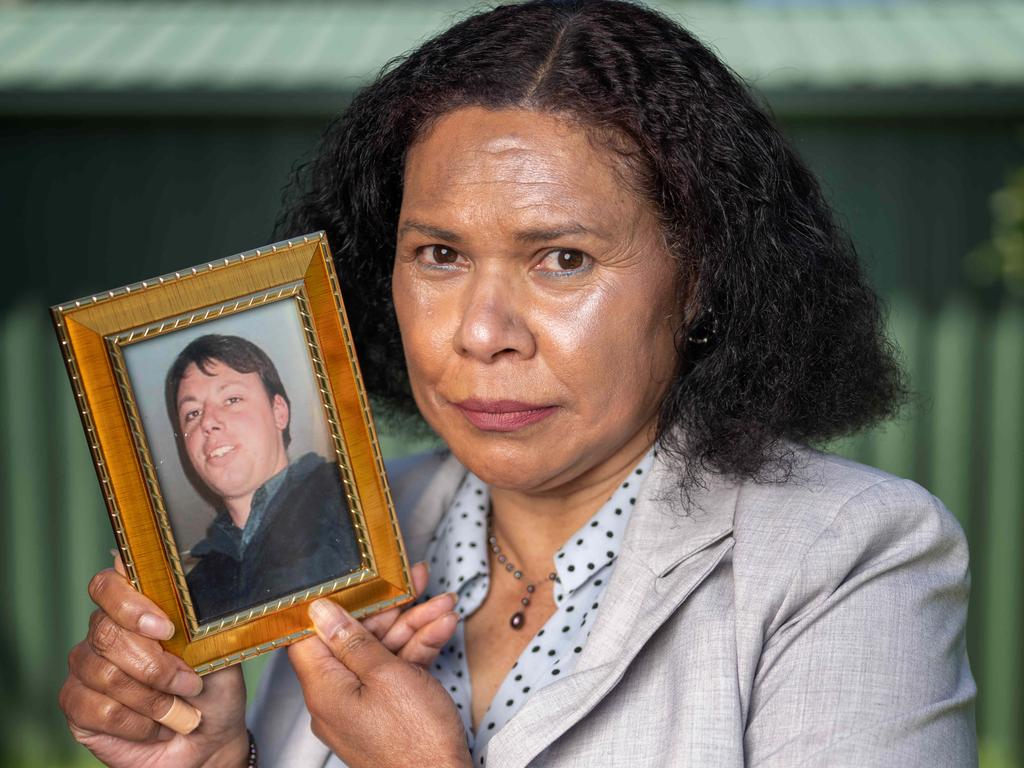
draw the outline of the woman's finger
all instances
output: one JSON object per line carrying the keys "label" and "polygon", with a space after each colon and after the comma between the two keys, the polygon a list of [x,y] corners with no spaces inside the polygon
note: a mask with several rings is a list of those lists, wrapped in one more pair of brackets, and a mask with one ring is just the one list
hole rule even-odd
{"label": "woman's finger", "polygon": [[429,580],[429,567],[426,561],[419,561],[411,567],[411,577],[414,593],[414,597],[418,597],[425,590]]}
{"label": "woman's finger", "polygon": [[[383,638],[403,612],[401,608],[393,608],[362,620],[363,625],[379,639]],[[429,576],[429,570],[426,562],[420,561],[412,566],[410,572],[414,598],[422,593],[428,584]]]}
{"label": "woman's finger", "polygon": [[105,659],[137,681],[148,687],[181,696],[197,696],[203,689],[202,679],[180,659],[168,653],[156,642],[126,629],[100,609],[92,614],[86,642],[95,655]]}
{"label": "woman's finger", "polygon": [[181,734],[191,733],[198,725],[201,719],[199,710],[177,697],[143,685],[129,676],[109,661],[94,654],[88,644],[80,643],[72,651],[69,657],[69,665],[74,671],[75,676],[87,687],[104,695],[126,706],[136,712]]}
{"label": "woman's finger", "polygon": [[127,579],[112,568],[101,571],[94,576],[89,585],[89,593],[93,601],[120,626],[156,640],[167,640],[173,636],[175,629],[173,624],[155,604],[135,589]]}
{"label": "woman's finger", "polygon": [[328,599],[318,599],[311,604],[309,613],[317,633],[322,641],[330,650],[336,659],[361,680],[382,667],[395,661],[394,655],[383,646],[361,623],[356,620],[345,610]]}
{"label": "woman's finger", "polygon": [[[357,676],[335,658],[334,651],[317,635],[308,637],[291,645],[287,649],[288,657],[302,688],[307,707],[311,713],[316,713],[319,707],[330,704],[335,705],[358,693],[364,685]],[[330,690],[330,696],[325,698],[322,692],[326,689]]]}
{"label": "woman's finger", "polygon": [[456,612],[449,612],[437,618],[425,626],[419,629],[397,654],[401,658],[411,663],[427,668],[436,658],[445,644],[449,642],[455,631],[460,617]]}
{"label": "woman's finger", "polygon": [[416,632],[438,618],[454,610],[458,597],[453,593],[444,593],[433,598],[404,612],[392,625],[384,636],[380,638],[385,647],[396,654],[405,646]]}
{"label": "woman's finger", "polygon": [[166,737],[161,735],[163,730],[160,724],[113,699],[88,687],[72,675],[66,681],[60,693],[60,703],[73,733],[78,737],[82,737],[100,733],[135,742],[151,742]]}
{"label": "woman's finger", "polygon": [[398,619],[402,612],[401,608],[392,608],[374,615],[361,620],[363,624],[377,639],[382,639],[387,633]]}

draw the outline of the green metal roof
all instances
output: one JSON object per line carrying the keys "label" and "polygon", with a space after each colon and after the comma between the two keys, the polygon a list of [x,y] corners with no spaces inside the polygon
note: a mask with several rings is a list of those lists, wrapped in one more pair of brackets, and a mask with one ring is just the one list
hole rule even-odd
{"label": "green metal roof", "polygon": [[[0,5],[0,112],[282,112],[327,113],[390,59],[472,11],[480,4],[384,0],[376,2],[251,4],[82,2]],[[915,102],[927,109],[970,109],[973,102],[1009,112],[1024,112],[1024,1],[862,3],[823,7],[803,5],[773,6],[680,1],[655,3],[716,49],[730,65],[762,91],[781,112],[847,105],[913,111]],[[955,107],[945,100],[956,95]]]}

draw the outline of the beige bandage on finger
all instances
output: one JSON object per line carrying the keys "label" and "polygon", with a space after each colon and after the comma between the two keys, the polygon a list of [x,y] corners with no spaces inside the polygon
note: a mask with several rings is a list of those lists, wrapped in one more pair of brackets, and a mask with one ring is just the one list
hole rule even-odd
{"label": "beige bandage on finger", "polygon": [[183,735],[191,733],[200,723],[202,716],[200,711],[177,697],[172,697],[172,702],[168,710],[164,715],[157,717],[156,721],[176,732]]}

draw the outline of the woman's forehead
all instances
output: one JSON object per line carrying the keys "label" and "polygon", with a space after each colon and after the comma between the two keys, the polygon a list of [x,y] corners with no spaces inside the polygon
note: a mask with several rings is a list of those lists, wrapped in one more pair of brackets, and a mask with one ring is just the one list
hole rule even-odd
{"label": "woman's forehead", "polygon": [[557,216],[604,216],[610,208],[621,211],[623,205],[638,202],[623,182],[621,162],[613,154],[594,143],[590,133],[574,121],[550,113],[521,109],[495,111],[469,106],[445,115],[413,147],[407,157],[402,214],[423,210],[442,210],[449,206],[489,202],[512,210],[541,212],[549,210]]}

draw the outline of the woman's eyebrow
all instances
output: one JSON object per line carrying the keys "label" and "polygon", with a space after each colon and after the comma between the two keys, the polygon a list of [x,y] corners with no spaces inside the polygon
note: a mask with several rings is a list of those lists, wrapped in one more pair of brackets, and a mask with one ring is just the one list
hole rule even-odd
{"label": "woman's eyebrow", "polygon": [[517,241],[527,243],[543,241],[552,241],[567,236],[592,235],[602,239],[609,239],[603,231],[592,229],[578,223],[568,223],[551,227],[526,229],[516,233],[515,237]]}
{"label": "woman's eyebrow", "polygon": [[[525,229],[515,233],[515,239],[520,242],[529,243],[556,240],[564,236],[591,235],[607,240],[609,236],[603,231],[589,228],[579,223],[567,223],[549,227]],[[428,236],[449,242],[458,243],[462,242],[462,237],[453,231],[412,220],[407,220],[400,225],[398,232],[398,239],[402,237],[410,230],[414,230]]]}
{"label": "woman's eyebrow", "polygon": [[410,230],[414,230],[430,237],[450,242],[458,243],[463,240],[457,233],[438,227],[433,226],[413,220],[406,220],[400,226],[398,232],[398,238],[400,239]]}

